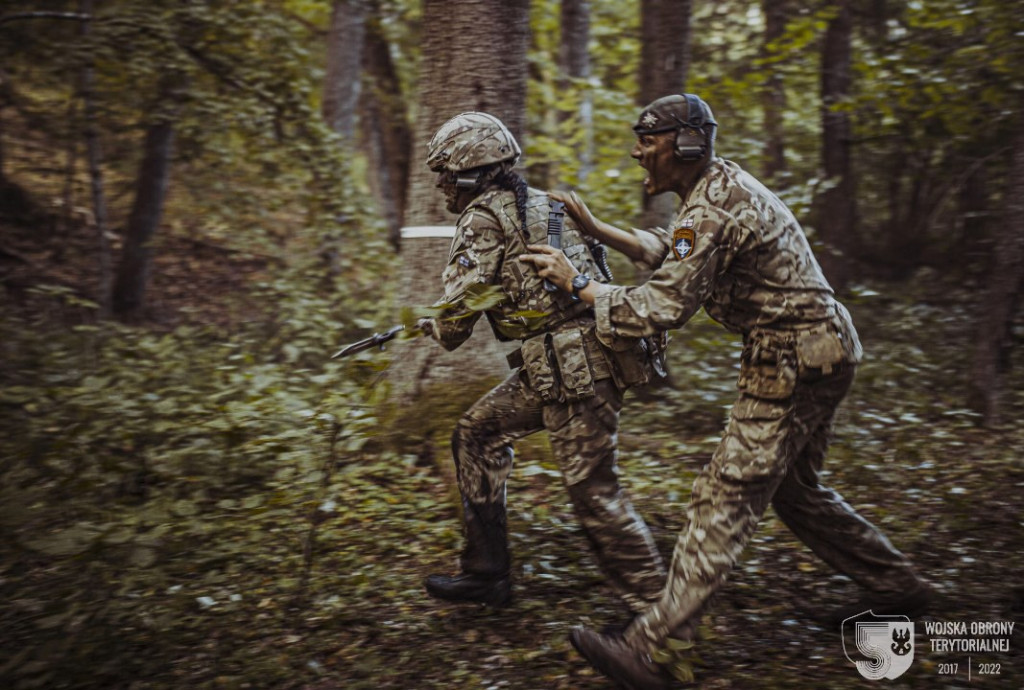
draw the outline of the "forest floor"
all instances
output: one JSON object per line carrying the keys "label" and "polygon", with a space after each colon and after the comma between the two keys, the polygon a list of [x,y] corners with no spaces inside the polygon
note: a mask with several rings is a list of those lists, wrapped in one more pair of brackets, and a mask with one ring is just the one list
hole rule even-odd
{"label": "forest floor", "polygon": [[[594,690],[613,687],[574,652],[566,639],[571,625],[620,623],[624,613],[596,570],[543,436],[521,442],[507,500],[515,582],[513,603],[501,610],[445,605],[424,596],[422,577],[454,568],[460,537],[450,482],[437,465],[394,443],[383,421],[358,416],[340,393],[324,398],[351,370],[297,368],[292,357],[254,356],[235,335],[260,305],[246,293],[267,271],[269,261],[172,236],[160,239],[151,292],[158,296],[147,324],[102,338],[72,298],[91,296],[90,239],[83,229],[61,237],[9,223],[0,228],[5,365],[0,366],[0,597],[0,686],[14,688],[197,688]],[[1021,510],[1024,493],[1024,379],[1019,366],[1005,381],[1003,425],[984,429],[962,404],[973,333],[972,294],[923,273],[913,284],[860,286],[848,300],[868,355],[842,409],[823,479],[886,533],[942,594],[931,621],[1023,621],[1024,520]],[[695,671],[699,688],[849,688],[870,686],[844,656],[840,631],[817,623],[813,614],[854,601],[858,588],[823,564],[769,512],[704,622]],[[622,416],[621,469],[624,484],[667,559],[682,526],[692,478],[713,451],[734,392],[738,342],[704,317],[672,337],[673,386],[629,396]],[[1024,688],[1024,636],[1015,628],[1008,652],[965,654],[934,651],[919,620],[914,664],[888,688]],[[119,370],[103,355],[120,338],[134,345]]]}

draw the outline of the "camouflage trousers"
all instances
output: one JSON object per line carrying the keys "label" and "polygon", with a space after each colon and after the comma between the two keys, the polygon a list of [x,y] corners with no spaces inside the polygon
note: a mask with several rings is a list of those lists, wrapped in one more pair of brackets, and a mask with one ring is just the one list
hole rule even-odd
{"label": "camouflage trousers", "polygon": [[770,502],[783,522],[824,561],[865,588],[880,593],[912,591],[920,583],[908,560],[871,524],[861,516],[835,491],[819,484],[819,475],[829,442],[835,411],[852,383],[855,367],[848,365],[828,376],[810,376],[798,382],[791,398],[770,401],[743,393],[734,405],[724,436],[710,463],[703,468],[694,483],[688,512],[688,525],[680,535],[675,546],[667,583],[659,600],[627,627],[626,638],[652,650],[663,646],[667,637],[691,639],[703,607],[725,580]]}
{"label": "camouflage trousers", "polygon": [[512,441],[544,429],[548,430],[551,444],[576,514],[596,554],[598,565],[614,590],[634,612],[641,610],[660,595],[665,579],[665,567],[646,524],[633,508],[617,479],[617,431],[623,394],[609,378],[595,382],[595,395],[578,401],[544,403],[516,371],[474,404],[458,422],[452,444],[460,493],[471,505],[494,504],[505,505],[506,483],[513,467]]}

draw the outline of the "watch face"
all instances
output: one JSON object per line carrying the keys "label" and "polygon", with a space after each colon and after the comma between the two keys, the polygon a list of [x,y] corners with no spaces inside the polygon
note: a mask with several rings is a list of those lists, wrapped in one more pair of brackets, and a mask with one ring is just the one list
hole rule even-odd
{"label": "watch face", "polygon": [[582,289],[586,287],[590,282],[590,278],[585,275],[581,274],[574,277],[572,281],[572,286],[577,289]]}

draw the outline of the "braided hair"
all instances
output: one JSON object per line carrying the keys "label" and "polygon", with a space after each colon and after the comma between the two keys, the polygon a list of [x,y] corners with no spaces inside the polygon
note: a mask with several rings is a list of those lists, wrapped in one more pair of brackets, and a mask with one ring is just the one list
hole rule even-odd
{"label": "braided hair", "polygon": [[524,238],[528,237],[526,210],[526,206],[528,195],[528,187],[526,181],[508,165],[503,165],[493,181],[494,185],[501,189],[513,192],[515,196],[517,212],[521,225],[522,234]]}

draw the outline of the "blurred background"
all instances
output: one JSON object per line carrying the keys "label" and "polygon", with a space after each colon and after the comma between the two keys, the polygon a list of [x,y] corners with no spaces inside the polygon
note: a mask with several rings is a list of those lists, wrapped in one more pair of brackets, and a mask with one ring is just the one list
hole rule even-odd
{"label": "blurred background", "polygon": [[[454,225],[424,161],[427,140],[445,120],[466,109],[490,112],[508,124],[524,148],[520,171],[537,188],[576,189],[599,217],[624,227],[664,225],[674,212],[675,196],[643,198],[630,129],[641,106],[667,93],[696,92],[710,104],[719,123],[717,152],[758,176],[796,211],[831,282],[854,316],[868,355],[839,419],[825,479],[886,532],[945,594],[937,620],[1021,619],[1022,487],[1021,287],[1024,264],[1024,10],[1010,0],[781,0],[700,2],[659,0],[3,0],[0,11],[0,683],[12,688],[610,688],[571,651],[564,634],[579,621],[601,625],[623,618],[586,550],[543,434],[520,443],[509,498],[518,598],[503,612],[443,607],[422,595],[421,577],[453,567],[460,540],[448,436],[460,412],[508,371],[491,334],[484,326],[454,355],[410,338],[341,362],[328,358],[339,346],[412,319],[438,297],[448,240],[410,230]],[[843,655],[838,631],[822,630],[801,610],[845,603],[857,590],[819,562],[770,513],[705,626],[693,665],[701,687],[852,687],[862,679]],[[701,314],[672,338],[668,384],[628,395],[621,433],[623,481],[667,556],[681,526],[694,472],[710,457],[734,394],[739,342]],[[938,677],[938,664],[958,659],[919,647],[914,666],[893,685],[967,687],[967,674]],[[1010,653],[978,659],[1003,665],[985,687],[1022,687],[1024,675],[1019,634]],[[618,283],[642,281],[628,261],[611,257]]]}

